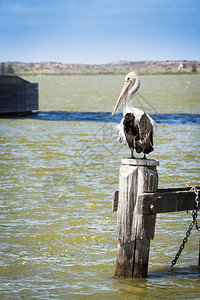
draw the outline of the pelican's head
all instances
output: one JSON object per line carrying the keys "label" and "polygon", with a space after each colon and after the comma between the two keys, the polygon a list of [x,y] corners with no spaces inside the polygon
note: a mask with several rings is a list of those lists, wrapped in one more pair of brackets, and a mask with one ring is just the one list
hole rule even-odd
{"label": "pelican's head", "polygon": [[129,95],[129,99],[131,98],[133,94],[137,91],[140,85],[140,81],[139,76],[138,74],[134,72],[131,72],[127,74],[125,78],[125,83],[122,89],[111,116],[115,115],[114,114],[120,106],[125,98]]}

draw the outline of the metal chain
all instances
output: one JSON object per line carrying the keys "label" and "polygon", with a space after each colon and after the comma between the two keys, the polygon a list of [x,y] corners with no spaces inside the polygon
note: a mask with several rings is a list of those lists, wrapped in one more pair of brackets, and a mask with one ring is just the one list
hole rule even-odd
{"label": "metal chain", "polygon": [[183,249],[184,249],[185,245],[187,242],[194,225],[199,232],[200,230],[200,226],[198,226],[198,223],[196,219],[197,219],[199,207],[199,192],[196,187],[192,187],[190,191],[195,193],[195,195],[196,209],[192,211],[192,215],[193,219],[190,224],[188,230],[186,232],[186,237],[184,238],[182,243],[174,259],[171,264],[171,267],[173,267],[176,263],[178,259],[181,254]]}
{"label": "metal chain", "polygon": [[198,226],[198,223],[196,219],[197,219],[199,207],[199,191],[196,187],[192,187],[190,191],[194,192],[196,196],[195,199],[196,204],[196,208],[193,212],[193,218],[194,226],[195,224],[197,230],[200,231],[200,226]]}

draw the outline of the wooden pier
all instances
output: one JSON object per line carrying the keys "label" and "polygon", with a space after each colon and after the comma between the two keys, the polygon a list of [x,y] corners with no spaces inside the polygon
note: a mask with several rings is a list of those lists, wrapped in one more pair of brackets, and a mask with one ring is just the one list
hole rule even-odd
{"label": "wooden pier", "polygon": [[[115,191],[113,201],[113,211],[117,211],[117,228],[118,248],[116,268],[114,276],[115,278],[138,277],[147,277],[148,271],[148,264],[150,245],[150,240],[154,238],[156,218],[157,213],[171,212],[187,210],[193,210],[197,209],[196,196],[194,192],[189,188],[157,189],[158,183],[158,176],[156,168],[159,164],[159,162],[155,160],[143,159],[124,159],[123,158],[119,176],[119,191]],[[200,187],[195,188],[200,192]]]}
{"label": "wooden pier", "polygon": [[38,110],[38,83],[31,83],[25,80],[18,76],[8,75],[0,75],[0,114],[26,114],[30,113],[34,110]]}

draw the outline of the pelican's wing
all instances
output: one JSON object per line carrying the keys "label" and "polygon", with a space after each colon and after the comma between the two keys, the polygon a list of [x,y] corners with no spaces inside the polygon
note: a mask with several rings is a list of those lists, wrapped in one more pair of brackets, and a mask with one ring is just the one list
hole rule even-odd
{"label": "pelican's wing", "polygon": [[155,126],[152,122],[149,116],[145,113],[144,113],[141,118],[138,124],[139,130],[139,139],[143,153],[148,153],[154,150],[153,145],[153,126]]}
{"label": "pelican's wing", "polygon": [[139,130],[138,126],[136,123],[135,119],[135,115],[132,113],[127,113],[124,117],[123,125],[124,127],[124,132],[129,148],[133,150],[136,149],[137,152],[140,153],[142,151],[137,143],[137,142],[139,138],[139,134],[138,136]]}
{"label": "pelican's wing", "polygon": [[127,113],[124,118],[124,122],[123,123],[124,127],[124,131],[129,148],[133,150],[135,149],[138,153],[142,152],[147,154],[152,151],[153,151],[153,126],[150,119],[146,113],[144,113],[140,118],[138,123],[137,121],[136,123],[134,114],[130,113]]}

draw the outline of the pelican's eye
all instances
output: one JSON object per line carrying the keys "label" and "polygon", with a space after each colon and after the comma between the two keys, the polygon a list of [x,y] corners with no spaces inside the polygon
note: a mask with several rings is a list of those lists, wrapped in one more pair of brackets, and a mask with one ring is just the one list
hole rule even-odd
{"label": "pelican's eye", "polygon": [[129,78],[128,76],[127,81],[130,81],[130,77]]}

